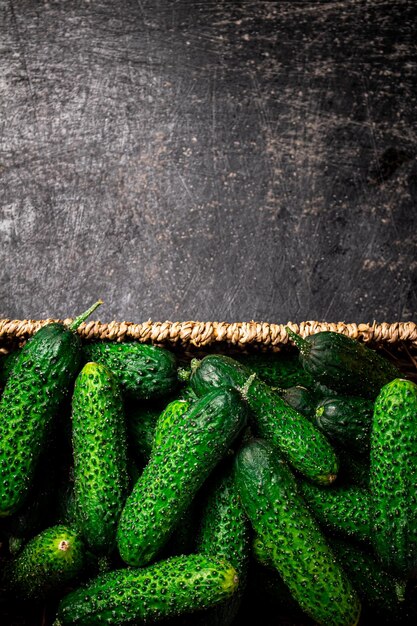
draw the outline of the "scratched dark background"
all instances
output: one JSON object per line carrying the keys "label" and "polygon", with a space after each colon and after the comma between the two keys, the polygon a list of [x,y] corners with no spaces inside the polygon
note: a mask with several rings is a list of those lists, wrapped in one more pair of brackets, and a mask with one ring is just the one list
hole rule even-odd
{"label": "scratched dark background", "polygon": [[328,2],[248,2],[128,0],[61,1],[1,0],[0,57],[0,317],[24,318],[65,317],[74,315],[100,296],[105,300],[96,320],[252,320],[278,322],[312,319],[334,321],[393,321],[414,319],[416,311],[417,77],[417,6],[413,0],[352,0]]}

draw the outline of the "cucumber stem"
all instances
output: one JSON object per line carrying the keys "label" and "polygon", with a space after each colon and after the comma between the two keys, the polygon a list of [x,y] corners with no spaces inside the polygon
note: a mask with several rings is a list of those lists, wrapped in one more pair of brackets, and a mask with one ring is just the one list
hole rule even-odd
{"label": "cucumber stem", "polygon": [[177,371],[178,379],[183,382],[188,382],[191,376],[191,370],[187,368],[183,367],[178,367]]}
{"label": "cucumber stem", "polygon": [[104,302],[100,299],[92,305],[89,309],[79,316],[69,325],[69,329],[73,331],[77,330],[80,325]]}
{"label": "cucumber stem", "polygon": [[197,370],[200,364],[201,360],[201,359],[196,358],[192,358],[191,361],[191,376]]}
{"label": "cucumber stem", "polygon": [[299,349],[302,355],[303,354],[304,355],[308,353],[310,349],[310,345],[309,344],[306,340],[286,326],[285,329],[287,333],[292,340]]}

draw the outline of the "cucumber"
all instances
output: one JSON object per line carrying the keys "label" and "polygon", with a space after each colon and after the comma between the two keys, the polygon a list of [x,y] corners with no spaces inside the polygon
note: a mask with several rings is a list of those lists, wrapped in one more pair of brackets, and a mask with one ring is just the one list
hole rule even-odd
{"label": "cucumber", "polygon": [[370,468],[370,488],[373,505],[373,545],[385,568],[402,576],[407,576],[417,567],[417,491],[416,486],[417,464],[417,385],[410,380],[396,379],[383,387],[375,402],[374,415],[371,437]]}
{"label": "cucumber", "polygon": [[74,462],[74,484],[76,523],[90,549],[97,554],[105,554],[114,547],[118,521],[127,495],[128,484],[127,463],[127,448],[123,405],[118,382],[110,370],[104,365],[92,362],[86,364],[76,379],[72,401],[72,418],[73,428],[72,435]]}
{"label": "cucumber", "polygon": [[135,401],[134,403],[130,402],[125,404],[126,423],[128,443],[131,455],[136,461],[142,465],[146,464],[150,457],[153,444],[154,434],[157,420],[164,406],[157,402],[151,402]]}
{"label": "cucumber", "polygon": [[215,606],[231,598],[238,588],[238,575],[231,565],[223,561],[200,554],[191,554],[172,557],[144,568],[134,569],[128,568],[116,570],[98,577],[86,586],[72,592],[62,599],[58,608],[56,626],[91,626],[101,624],[111,624],[115,626],[155,623],[171,617],[179,617],[195,611],[202,611]]}
{"label": "cucumber", "polygon": [[379,391],[385,384],[401,375],[398,369],[388,360],[375,351],[360,342],[340,333],[329,331],[319,332],[304,339],[288,328],[287,332],[300,351],[300,360],[304,369],[317,381],[347,395],[360,395],[374,400]]}
{"label": "cucumber", "polygon": [[372,426],[374,403],[366,398],[350,396],[340,396],[333,398],[328,398],[320,402],[317,406],[315,412],[315,418],[317,426],[324,432],[331,441],[349,450],[358,455],[364,455],[369,453],[370,441],[370,434]]}
{"label": "cucumber", "polygon": [[372,524],[371,499],[369,491],[355,486],[333,486],[329,488],[322,488],[306,481],[301,481],[300,486],[301,492],[308,506],[318,521],[326,530],[370,543],[372,535]]}
{"label": "cucumber", "polygon": [[29,600],[41,600],[62,589],[69,583],[75,581],[82,573],[85,562],[85,547],[81,538],[77,531],[69,527],[61,525],[56,525],[43,531],[26,544],[15,559],[8,566],[7,573],[12,591],[22,598]]}
{"label": "cucumber", "polygon": [[155,448],[148,463],[127,500],[120,519],[117,536],[119,551],[123,560],[130,565],[143,566],[151,561],[166,542],[184,512],[207,477],[227,452],[231,444],[236,438],[245,425],[247,416],[246,408],[236,390],[215,390],[193,404],[190,410],[183,414],[167,434],[164,444]]}
{"label": "cucumber", "polygon": [[47,440],[51,425],[58,412],[63,401],[68,395],[79,369],[81,354],[81,341],[75,330],[102,302],[98,301],[68,327],[60,323],[48,324],[35,333],[19,351],[19,356],[10,373],[0,401],[0,517],[10,515],[19,509],[24,502],[31,487],[38,460]]}
{"label": "cucumber", "polygon": [[264,441],[254,440],[241,449],[236,458],[236,479],[243,506],[256,533],[264,543],[274,566],[303,610],[319,624],[327,626],[345,626],[357,624],[360,613],[360,601],[349,580],[336,560],[332,551],[299,492],[297,483],[288,465],[274,447]]}
{"label": "cucumber", "polygon": [[308,478],[321,484],[330,484],[335,480],[338,469],[338,460],[334,450],[325,436],[306,418],[290,406],[274,391],[247,368],[229,357],[221,355],[208,355],[201,360],[193,362],[190,384],[199,396],[214,388],[221,388],[227,384],[239,389],[253,413],[252,427],[256,435],[269,441],[280,450],[292,466]]}
{"label": "cucumber", "polygon": [[163,397],[176,389],[178,382],[176,358],[173,353],[162,347],[134,342],[126,342],[122,343],[98,341],[87,344],[83,347],[84,362],[91,361],[100,363],[108,367],[115,375],[121,387],[123,394],[130,398],[146,400]]}

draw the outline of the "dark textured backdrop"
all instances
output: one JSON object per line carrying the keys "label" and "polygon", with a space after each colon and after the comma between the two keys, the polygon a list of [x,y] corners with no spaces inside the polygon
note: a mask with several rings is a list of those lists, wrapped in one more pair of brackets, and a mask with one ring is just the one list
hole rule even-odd
{"label": "dark textured backdrop", "polygon": [[0,64],[0,250],[0,317],[66,317],[78,312],[99,296],[106,301],[96,318],[137,321],[169,319],[295,321],[306,319],[357,321],[390,321],[414,319],[417,307],[416,286],[417,104],[416,5],[415,1],[353,0],[326,2],[241,2],[130,0],[59,1],[1,0]]}

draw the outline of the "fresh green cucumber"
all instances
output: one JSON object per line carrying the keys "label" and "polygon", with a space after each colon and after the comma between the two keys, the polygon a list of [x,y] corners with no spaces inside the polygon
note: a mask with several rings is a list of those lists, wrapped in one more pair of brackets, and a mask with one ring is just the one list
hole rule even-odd
{"label": "fresh green cucumber", "polygon": [[273,443],[293,466],[308,478],[321,484],[329,484],[335,480],[338,469],[338,461],[334,450],[325,436],[306,418],[290,406],[274,391],[247,368],[230,357],[219,355],[209,355],[198,361],[194,359],[190,383],[198,396],[214,388],[221,388],[228,384],[239,390],[251,409],[254,417],[252,425],[255,434]]}
{"label": "fresh green cucumber", "polygon": [[288,335],[300,350],[300,360],[304,369],[317,381],[347,395],[357,395],[374,399],[377,395],[382,386],[401,375],[395,365],[374,350],[370,349],[364,344],[343,334],[331,331],[319,332],[304,339],[295,333],[291,329],[287,328]]}
{"label": "fresh green cucumber", "polygon": [[239,582],[237,574],[233,567],[224,561],[200,554],[191,554],[172,557],[144,568],[128,568],[116,570],[103,575],[92,581],[86,586],[72,592],[61,600],[58,610],[56,626],[96,626],[100,624],[110,624],[117,626],[158,623],[168,618],[206,610],[231,598],[238,588]]}
{"label": "fresh green cucumber", "polygon": [[188,412],[183,414],[166,436],[164,444],[155,448],[148,463],[127,500],[121,516],[117,534],[119,551],[123,560],[130,565],[142,566],[150,562],[166,542],[184,512],[207,477],[227,452],[230,446],[245,425],[247,416],[246,407],[235,390],[215,390],[193,404]]}
{"label": "fresh green cucumber", "polygon": [[24,502],[30,489],[40,455],[47,441],[51,425],[58,412],[63,401],[68,395],[79,368],[81,356],[81,341],[75,330],[97,307],[101,300],[67,327],[60,323],[48,324],[35,333],[20,350],[19,356],[10,373],[0,401],[0,517],[10,515],[19,509]]}
{"label": "fresh green cucumber", "polygon": [[178,382],[176,358],[172,352],[162,347],[134,342],[112,342],[98,341],[86,344],[83,348],[84,360],[97,362],[107,366],[113,372],[121,386],[122,392],[129,397],[139,399],[152,399],[168,395],[177,387]]}
{"label": "fresh green cucumber", "polygon": [[326,530],[370,543],[372,535],[372,524],[371,499],[369,491],[355,486],[333,486],[329,488],[324,488],[305,481],[300,481],[301,492],[308,506],[318,521]]}
{"label": "fresh green cucumber", "polygon": [[318,427],[327,435],[330,440],[359,455],[364,455],[368,453],[370,444],[370,434],[372,426],[374,403],[366,398],[351,396],[341,396],[333,398],[328,398],[320,402],[317,406],[315,412],[315,419]]}
{"label": "fresh green cucumber", "polygon": [[76,523],[91,550],[99,554],[104,554],[112,549],[115,543],[117,525],[127,494],[128,485],[127,464],[127,448],[123,404],[118,382],[110,370],[102,364],[90,362],[85,365],[76,380],[72,400],[72,418],[73,428],[72,435],[74,462],[74,483]]}
{"label": "fresh green cucumber", "polygon": [[146,464],[150,457],[153,444],[154,434],[157,420],[163,408],[159,402],[151,402],[136,401],[125,403],[126,425],[129,450],[133,458],[142,465]]}
{"label": "fresh green cucumber", "polygon": [[375,402],[374,415],[371,437],[370,468],[370,488],[373,505],[373,539],[374,547],[384,567],[402,576],[407,576],[417,567],[417,491],[416,486],[417,464],[417,385],[410,380],[396,379],[383,387]]}
{"label": "fresh green cucumber", "polygon": [[46,597],[59,590],[64,589],[67,584],[76,580],[82,572],[85,561],[85,548],[78,532],[71,528],[61,525],[57,525],[44,530],[26,544],[15,559],[8,567],[7,571],[12,591],[22,598],[33,600],[39,600]]}
{"label": "fresh green cucumber", "polygon": [[281,576],[302,609],[318,623],[327,626],[347,626],[357,624],[360,613],[360,601],[349,580],[335,558],[317,523],[306,505],[299,491],[296,480],[289,467],[277,450],[265,441],[255,440],[241,449],[236,458],[236,479],[243,506],[256,533],[264,543],[271,556],[272,563]]}

